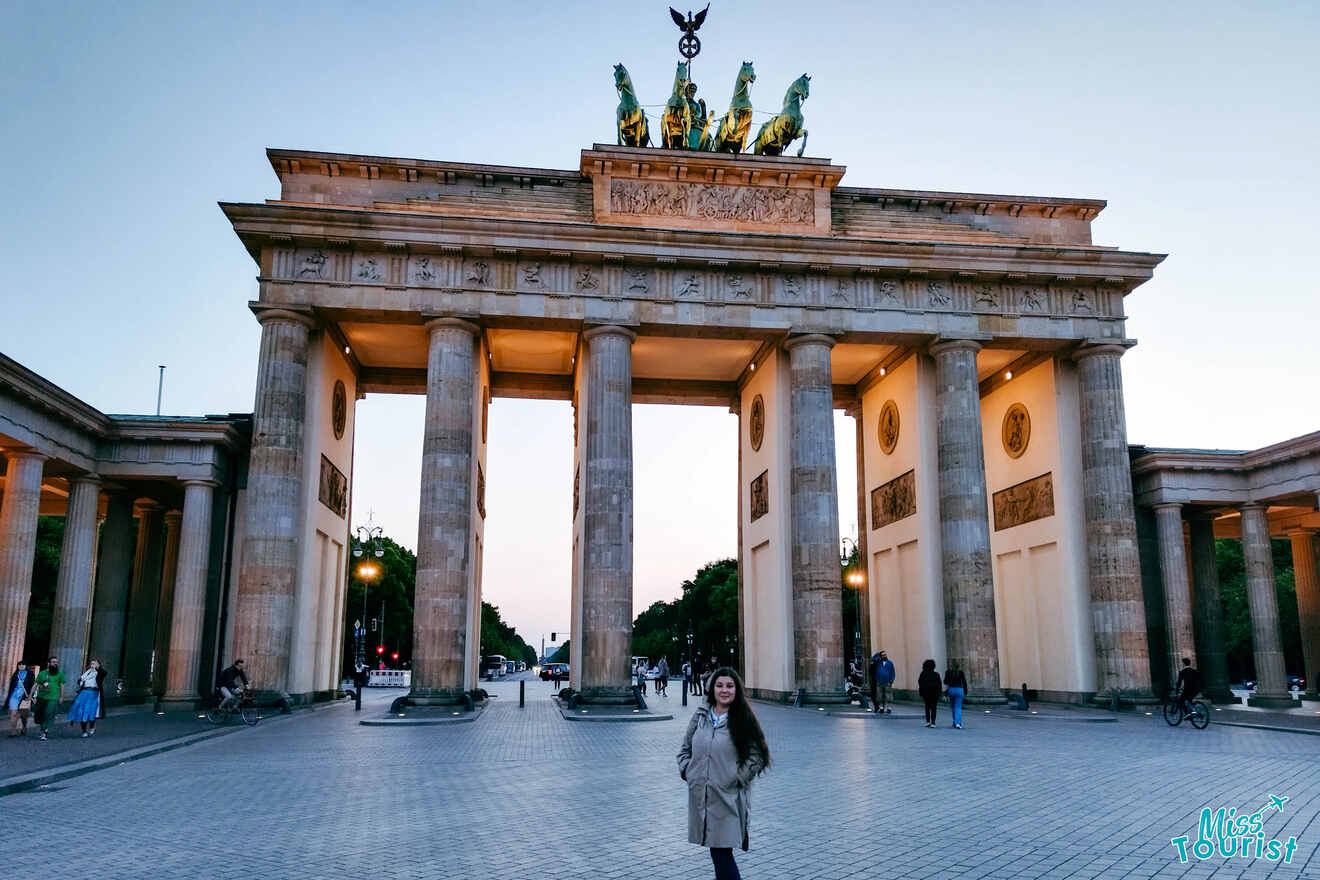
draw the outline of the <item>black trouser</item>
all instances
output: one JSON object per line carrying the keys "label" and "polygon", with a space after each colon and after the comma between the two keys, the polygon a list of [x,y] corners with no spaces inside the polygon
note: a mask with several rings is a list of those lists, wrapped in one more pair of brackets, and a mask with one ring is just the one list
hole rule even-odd
{"label": "black trouser", "polygon": [[932,724],[936,723],[936,719],[939,696],[932,697],[928,696],[924,698],[925,710],[925,718],[926,722]]}
{"label": "black trouser", "polygon": [[716,880],[741,880],[740,874],[735,861],[731,848],[711,848],[710,853],[714,867]]}
{"label": "black trouser", "polygon": [[879,710],[878,693],[878,682],[872,677],[870,684],[870,694],[873,712]]}
{"label": "black trouser", "polygon": [[355,711],[360,711],[361,707],[363,685],[357,685],[355,692]]}

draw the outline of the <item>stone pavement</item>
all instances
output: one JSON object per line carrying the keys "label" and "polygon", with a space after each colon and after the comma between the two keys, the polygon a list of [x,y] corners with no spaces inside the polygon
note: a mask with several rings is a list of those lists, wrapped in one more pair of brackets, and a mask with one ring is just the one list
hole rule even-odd
{"label": "stone pavement", "polygon": [[[516,680],[484,685],[499,697],[475,724],[393,729],[361,726],[349,703],[1,799],[5,812],[66,829],[95,828],[94,848],[63,847],[57,858],[60,874],[113,877],[474,878],[704,878],[712,875],[706,852],[685,842],[685,795],[673,761],[687,718],[673,689],[674,720],[644,724],[570,724],[553,711],[549,683],[528,682],[528,706],[518,709]],[[1215,725],[1204,731],[1167,727],[1158,717],[1126,716],[1106,725],[1042,721],[1026,724],[969,710],[962,732],[906,720],[837,718],[807,710],[757,705],[773,750],[774,766],[754,787],[750,853],[737,855],[745,878],[1320,877],[1320,753],[1313,738]],[[1169,838],[1194,833],[1202,806],[1256,809],[1269,793],[1292,798],[1264,829],[1270,837],[1299,839],[1292,865],[1237,860],[1178,863]],[[362,712],[383,712],[394,692],[371,692]],[[219,840],[239,841],[232,856],[216,858]]]}

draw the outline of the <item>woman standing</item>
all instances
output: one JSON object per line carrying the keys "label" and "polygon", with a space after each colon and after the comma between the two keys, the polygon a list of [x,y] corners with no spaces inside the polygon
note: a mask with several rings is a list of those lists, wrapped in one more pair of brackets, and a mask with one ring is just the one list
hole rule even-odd
{"label": "woman standing", "polygon": [[86,738],[94,734],[100,706],[100,683],[102,679],[99,661],[94,658],[90,660],[88,668],[82,673],[77,681],[77,694],[68,714],[68,720],[71,726],[76,721],[81,725],[81,737]]}
{"label": "woman standing", "polygon": [[967,683],[966,678],[957,661],[951,660],[944,678],[944,685],[947,687],[953,715],[953,728],[962,729],[962,705],[967,693]]}
{"label": "woman standing", "polygon": [[918,689],[925,706],[925,727],[930,728],[935,728],[938,702],[942,693],[942,684],[933,659],[926,659],[922,665],[922,670],[918,679]]}
{"label": "woman standing", "polygon": [[697,709],[689,723],[677,761],[681,778],[688,783],[688,842],[709,848],[717,880],[741,880],[732,850],[736,846],[748,850],[750,787],[752,780],[770,766],[770,753],[762,730],[745,696],[742,681],[730,667],[720,667],[711,675],[706,697],[707,706]]}
{"label": "woman standing", "polygon": [[8,710],[11,729],[9,737],[25,736],[32,698],[35,690],[35,675],[20,661],[8,684],[6,706]]}

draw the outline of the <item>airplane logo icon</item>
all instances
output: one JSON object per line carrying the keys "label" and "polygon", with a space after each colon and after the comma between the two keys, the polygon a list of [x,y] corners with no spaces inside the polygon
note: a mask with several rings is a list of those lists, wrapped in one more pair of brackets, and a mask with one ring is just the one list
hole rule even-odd
{"label": "airplane logo icon", "polygon": [[1276,809],[1281,812],[1283,805],[1289,798],[1285,796],[1283,797],[1276,796],[1272,794],[1268,796],[1272,806]]}

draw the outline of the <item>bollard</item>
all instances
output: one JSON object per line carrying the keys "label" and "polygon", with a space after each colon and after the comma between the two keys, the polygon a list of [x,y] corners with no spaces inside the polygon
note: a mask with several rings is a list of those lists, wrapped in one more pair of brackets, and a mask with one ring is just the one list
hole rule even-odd
{"label": "bollard", "polygon": [[688,689],[686,681],[682,690],[682,706],[687,708],[688,702]]}
{"label": "bollard", "polygon": [[796,692],[793,704],[793,708],[801,708],[805,698],[805,688],[798,688]]}
{"label": "bollard", "polygon": [[1021,692],[1022,706],[1023,710],[1029,710],[1029,699],[1027,683],[1023,682],[1021,686]]}
{"label": "bollard", "polygon": [[520,681],[520,691],[519,704],[520,708],[525,708],[525,688],[526,680],[524,679]]}
{"label": "bollard", "polygon": [[1119,694],[1116,688],[1111,695],[1111,711],[1118,714],[1119,708]]}

